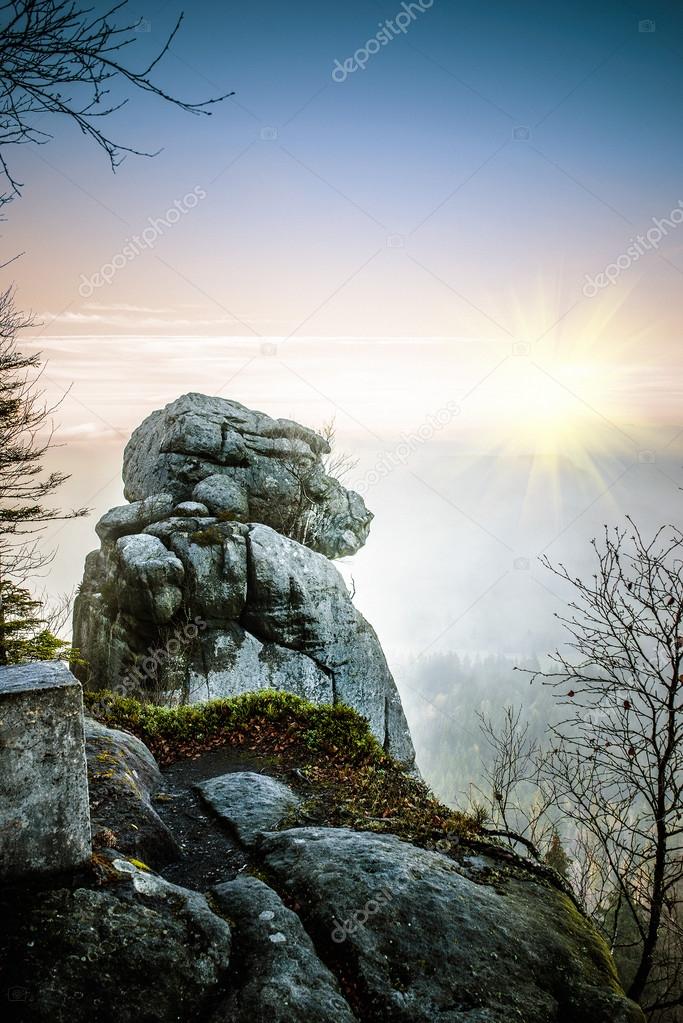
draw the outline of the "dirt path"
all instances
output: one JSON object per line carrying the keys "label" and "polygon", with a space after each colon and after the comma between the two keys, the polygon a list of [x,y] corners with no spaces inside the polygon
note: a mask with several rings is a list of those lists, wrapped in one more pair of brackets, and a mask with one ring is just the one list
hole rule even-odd
{"label": "dirt path", "polygon": [[165,783],[155,800],[155,808],[180,845],[183,856],[158,872],[170,882],[203,892],[213,885],[233,878],[247,865],[247,858],[230,831],[214,816],[193,787],[198,782],[228,773],[243,771],[263,772],[267,762],[262,758],[226,748],[207,753],[197,758],[179,761],[163,770]]}

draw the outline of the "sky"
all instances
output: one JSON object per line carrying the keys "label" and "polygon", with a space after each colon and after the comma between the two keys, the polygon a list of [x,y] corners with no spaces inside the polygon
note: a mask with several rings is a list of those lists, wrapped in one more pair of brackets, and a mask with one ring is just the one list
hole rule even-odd
{"label": "sky", "polygon": [[[357,602],[374,623],[400,681],[401,665],[440,650],[526,654],[547,644],[558,596],[537,560],[542,552],[589,567],[589,537],[630,512],[648,527],[679,519],[683,438],[680,339],[683,268],[683,13],[664,3],[425,3],[351,2],[341,5],[195,2],[157,73],[160,86],[192,102],[235,91],[207,117],[192,116],[149,96],[136,96],[108,122],[110,135],[155,157],[128,156],[113,175],[105,156],[68,124],[52,124],[54,142],[7,152],[23,196],[8,208],[3,250],[24,255],[10,265],[19,304],[37,320],[24,344],[44,354],[43,386],[50,401],[62,398],[55,464],[73,473],[62,498],[94,508],[89,521],[57,526],[45,539],[58,550],[45,587],[56,592],[77,584],[99,514],[123,500],[120,473],[123,446],[144,416],[189,390],[218,394],[315,427],[334,417],[339,445],[360,460],[346,481],[360,489],[377,516],[366,548],[340,567],[356,584]],[[129,57],[139,66],[161,47],[181,8],[173,2],[130,6],[142,21]]]}

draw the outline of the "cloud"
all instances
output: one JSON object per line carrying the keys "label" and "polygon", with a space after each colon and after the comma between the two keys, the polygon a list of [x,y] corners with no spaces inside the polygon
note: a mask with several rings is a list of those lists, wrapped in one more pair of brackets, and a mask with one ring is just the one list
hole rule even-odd
{"label": "cloud", "polygon": [[107,439],[120,440],[121,432],[101,421],[90,421],[68,426],[58,426],[56,433],[56,440],[58,444],[64,441],[102,440]]}
{"label": "cloud", "polygon": [[143,306],[125,303],[111,303],[111,304],[91,302],[86,302],[82,308],[102,312],[123,312],[138,313],[161,314],[174,314],[176,310],[170,307],[163,307]]}
{"label": "cloud", "polygon": [[[96,312],[79,312],[68,310],[58,313],[47,310],[39,314],[38,318],[49,326],[58,323],[72,325],[121,327],[129,330],[148,327],[168,329],[192,327],[207,327],[224,328],[233,327],[237,321],[229,317],[211,318],[194,317],[190,318],[168,317],[144,314],[127,315],[124,311]],[[156,313],[156,309],[149,312]]]}

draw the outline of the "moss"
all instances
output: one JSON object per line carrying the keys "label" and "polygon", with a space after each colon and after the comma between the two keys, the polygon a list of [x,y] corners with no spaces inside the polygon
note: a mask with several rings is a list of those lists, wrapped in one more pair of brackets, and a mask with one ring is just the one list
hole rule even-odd
{"label": "moss", "polygon": [[223,543],[225,539],[224,535],[214,524],[201,530],[194,532],[190,535],[190,540],[195,544],[199,546],[205,547],[218,545]]}
{"label": "moss", "polygon": [[128,861],[132,864],[138,868],[148,872],[152,869],[149,866],[139,859],[128,857]]}
{"label": "moss", "polygon": [[117,759],[115,755],[111,752],[107,751],[102,751],[96,755],[96,760],[100,762],[107,763],[116,763]]}
{"label": "moss", "polygon": [[447,808],[437,800],[424,783],[407,772],[402,765],[387,755],[370,731],[367,721],[352,709],[342,705],[317,705],[288,693],[268,689],[204,703],[167,708],[101,692],[85,694],[85,703],[104,724],[137,734],[163,765],[225,745],[270,759],[276,773],[285,773],[304,799],[303,822],[390,833],[426,845],[445,832],[465,836],[479,834],[479,826],[469,817]]}
{"label": "moss", "polygon": [[619,980],[615,962],[607,943],[597,929],[589,923],[587,919],[574,902],[566,894],[558,893],[558,897],[564,912],[564,930],[572,935],[577,945],[581,947],[590,963],[594,966],[597,974],[607,982],[613,993],[623,997],[623,991]]}

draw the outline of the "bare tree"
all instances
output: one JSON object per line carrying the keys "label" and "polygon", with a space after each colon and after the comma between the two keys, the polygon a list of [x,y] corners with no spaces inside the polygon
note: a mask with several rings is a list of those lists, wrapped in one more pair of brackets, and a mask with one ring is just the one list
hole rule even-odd
{"label": "bare tree", "polygon": [[478,714],[482,734],[489,751],[482,761],[484,787],[472,786],[470,797],[471,805],[481,807],[485,831],[489,836],[506,839],[512,847],[521,845],[525,853],[540,861],[549,849],[554,837],[558,837],[558,821],[561,816],[554,806],[552,796],[543,782],[542,769],[544,754],[541,744],[532,737],[529,724],[522,719],[522,709],[508,706],[503,709],[502,720],[499,724],[486,714]]}
{"label": "bare tree", "polygon": [[650,1014],[683,1003],[680,975],[683,961],[683,943],[680,925],[683,890],[683,611],[683,534],[673,526],[663,527],[647,542],[629,518],[627,529],[605,530],[602,544],[592,541],[597,557],[596,572],[588,583],[572,576],[564,566],[545,563],[574,593],[566,614],[557,616],[568,634],[567,647],[552,656],[550,670],[533,673],[556,690],[564,717],[551,731],[550,755],[544,759],[544,777],[557,805],[592,847],[593,869],[599,871],[602,894],[611,889],[617,904],[613,938],[615,954],[620,948],[619,919],[626,913],[636,935],[637,953],[628,991]]}
{"label": "bare tree", "polygon": [[286,502],[282,502],[278,527],[279,531],[302,544],[313,544],[324,531],[326,524],[324,504],[321,500],[329,489],[337,485],[357,463],[356,459],[335,449],[336,433],[334,419],[324,423],[318,434],[324,442],[320,449],[320,457],[311,456],[304,448],[300,454],[295,451],[281,462],[290,480],[290,496]]}
{"label": "bare tree", "polygon": [[[191,113],[208,114],[210,107],[233,93],[193,103],[175,97],[153,81],[153,73],[175,39],[183,18],[182,14],[155,56],[136,71],[125,58],[140,38],[140,19],[131,18],[127,11],[127,0],[116,3],[101,13],[72,0],[18,0],[0,5],[0,168],[11,191],[2,197],[6,201],[21,190],[21,185],[13,176],[7,157],[7,146],[27,143],[44,144],[50,140],[43,115],[61,115],[77,125],[82,132],[104,150],[114,169],[126,154],[153,155],[114,140],[106,131],[106,116],[128,104],[127,88],[152,94]],[[112,95],[114,87],[123,94]]]}

